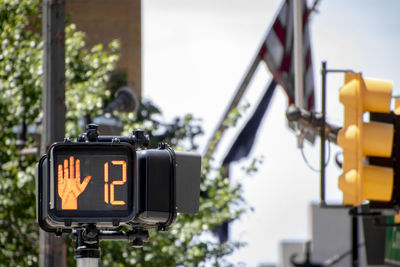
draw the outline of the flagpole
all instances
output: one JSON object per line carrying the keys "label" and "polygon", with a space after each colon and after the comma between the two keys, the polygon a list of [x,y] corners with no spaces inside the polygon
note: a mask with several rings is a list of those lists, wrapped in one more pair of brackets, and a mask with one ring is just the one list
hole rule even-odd
{"label": "flagpole", "polygon": [[258,48],[257,53],[247,71],[245,75],[241,81],[229,106],[225,111],[220,121],[218,127],[214,131],[206,147],[207,149],[204,155],[205,158],[208,159],[211,157],[212,152],[216,147],[221,139],[216,139],[218,132],[221,136],[228,126],[224,123],[227,118],[234,108],[236,108],[247,88],[249,83],[257,68],[260,61],[259,50]]}
{"label": "flagpole", "polygon": [[293,0],[294,32],[294,50],[295,72],[295,105],[300,108],[305,108],[303,101],[304,91],[303,84],[304,86],[303,75],[303,63],[302,56],[303,58],[302,47],[302,17],[302,11],[301,13],[302,5],[302,0]]}
{"label": "flagpole", "polygon": [[[220,139],[227,127],[224,123],[228,116],[236,106],[237,106],[246,90],[249,83],[256,70],[259,63],[262,59],[260,54],[268,36],[268,33],[274,29],[272,29],[266,33],[261,45],[257,51],[257,53],[247,71],[245,75],[241,81],[229,106],[225,111],[217,127],[212,134],[207,144],[204,156],[207,160],[210,158],[212,153],[219,143]],[[295,88],[301,89],[300,93],[294,90],[295,101],[300,101],[304,103],[299,103],[295,102],[297,106],[302,107],[308,103],[303,102],[304,88],[303,66],[302,41],[303,40],[302,35],[302,15],[301,11],[303,2],[302,0],[291,0],[292,2],[288,1],[284,1],[284,6],[286,5],[292,7],[294,3],[297,8],[297,12],[293,12],[294,14],[298,13],[295,18],[300,22],[296,23],[293,19],[294,33],[295,53],[295,60],[297,63],[295,67],[295,73],[296,78]],[[319,1],[320,0],[315,0],[313,7],[308,16],[308,20],[311,13],[316,11],[316,7]],[[274,69],[276,71],[280,71],[277,65]],[[268,64],[266,61],[268,68],[272,68]],[[282,36],[286,34],[281,32]],[[275,21],[277,21],[279,14],[278,15]],[[282,46],[286,46],[283,43]],[[280,61],[279,64],[283,64]],[[282,8],[280,10],[282,13]]]}

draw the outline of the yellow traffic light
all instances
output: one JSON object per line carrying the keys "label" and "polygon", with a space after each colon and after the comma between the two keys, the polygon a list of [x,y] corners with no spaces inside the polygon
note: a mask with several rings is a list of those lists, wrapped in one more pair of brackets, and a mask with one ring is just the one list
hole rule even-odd
{"label": "yellow traffic light", "polygon": [[343,204],[357,206],[366,200],[379,201],[390,201],[392,197],[393,185],[393,169],[391,168],[368,165],[364,164],[364,157],[368,156],[385,157],[391,157],[393,142],[394,129],[392,124],[376,122],[363,122],[363,114],[367,112],[390,113],[390,105],[392,88],[393,84],[389,81],[363,78],[360,73],[351,73],[349,72],[345,74],[345,84],[340,90],[340,101],[344,106],[344,127],[339,131],[338,138],[338,145],[343,148],[343,162],[342,166],[343,172],[339,179],[339,187],[343,194]]}

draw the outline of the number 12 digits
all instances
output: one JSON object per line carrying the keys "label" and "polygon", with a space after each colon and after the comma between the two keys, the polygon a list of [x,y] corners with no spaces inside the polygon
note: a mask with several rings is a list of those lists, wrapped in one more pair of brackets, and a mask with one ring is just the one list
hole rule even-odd
{"label": "number 12 digits", "polygon": [[125,201],[121,200],[115,200],[115,194],[114,189],[116,185],[122,185],[126,182],[127,178],[127,167],[126,162],[121,160],[122,161],[111,161],[112,166],[113,165],[121,165],[122,167],[122,180],[113,181],[110,185],[108,184],[109,180],[109,164],[107,161],[104,165],[104,179],[105,183],[104,188],[104,199],[105,203],[109,203],[112,205],[126,205]]}

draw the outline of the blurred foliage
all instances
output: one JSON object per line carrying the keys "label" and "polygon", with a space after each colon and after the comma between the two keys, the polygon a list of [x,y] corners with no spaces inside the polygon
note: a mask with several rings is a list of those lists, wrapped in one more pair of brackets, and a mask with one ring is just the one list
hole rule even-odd
{"label": "blurred foliage", "polygon": [[[23,156],[19,154],[17,144],[18,127],[24,122],[28,125],[33,125],[41,118],[42,66],[43,43],[40,34],[41,0],[0,0],[0,116],[2,120],[0,135],[0,162],[2,169],[0,173],[0,265],[9,266],[29,266],[38,264],[39,246],[39,229],[35,217],[35,165],[38,160],[38,156]],[[208,161],[203,161],[201,179],[200,210],[197,215],[179,215],[176,221],[168,232],[150,231],[150,242],[141,249],[132,248],[128,242],[102,242],[102,266],[109,266],[202,266],[210,263],[216,266],[225,266],[230,265],[223,257],[243,244],[232,241],[220,244],[212,234],[212,230],[225,221],[232,221],[238,218],[243,211],[243,203],[240,185],[232,186],[219,170],[212,167]],[[102,113],[102,109],[114,93],[107,89],[110,73],[114,70],[118,57],[119,42],[113,41],[106,50],[99,44],[90,49],[85,48],[85,35],[76,29],[74,25],[69,25],[66,30],[66,120],[66,133],[74,138],[84,130],[77,125],[86,113],[93,118]],[[124,123],[124,134],[129,134],[130,129],[144,128],[151,137],[153,147],[160,141],[169,142],[175,149],[196,150],[195,138],[202,133],[200,122],[189,114],[168,123],[162,122],[161,111],[150,100],[143,100],[137,113],[117,114]],[[72,240],[68,240],[68,263],[74,265]],[[26,147],[40,146],[29,134],[26,141]]]}

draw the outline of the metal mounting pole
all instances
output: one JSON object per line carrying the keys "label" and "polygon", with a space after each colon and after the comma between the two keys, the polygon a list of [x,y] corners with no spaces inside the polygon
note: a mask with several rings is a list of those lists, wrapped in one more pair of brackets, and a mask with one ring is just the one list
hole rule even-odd
{"label": "metal mounting pole", "polygon": [[149,238],[148,230],[138,229],[133,229],[127,232],[123,231],[104,230],[100,230],[93,224],[85,225],[81,228],[77,228],[73,230],[72,236],[76,241],[75,255],[74,256],[77,262],[77,267],[98,267],[100,259],[101,254],[100,245],[100,240],[112,240],[127,241],[131,242],[132,246],[138,248],[143,246],[144,242],[148,242]]}
{"label": "metal mounting pole", "polygon": [[99,259],[97,258],[80,258],[78,259],[77,260],[77,267],[95,267],[99,266]]}
{"label": "metal mounting pole", "polygon": [[[321,95],[321,126],[320,131],[321,143],[320,152],[321,150],[320,159],[320,206],[327,208],[344,208],[347,206],[341,205],[326,204],[325,187],[326,174],[325,171],[325,156],[326,130],[325,128],[327,124],[326,121],[326,78],[328,73],[338,73],[355,72],[350,69],[327,69],[327,62],[322,60],[321,77],[322,82]],[[336,136],[338,133],[338,128],[336,131]]]}
{"label": "metal mounting pole", "polygon": [[303,98],[304,94],[303,65],[303,59],[302,42],[303,36],[302,31],[303,27],[302,22],[302,1],[297,0],[293,0],[293,14],[294,18],[293,20],[294,26],[293,24],[294,30],[294,45],[295,79],[295,105],[301,108],[304,108]]}
{"label": "metal mounting pole", "polygon": [[76,243],[75,256],[77,264],[77,267],[98,267],[99,265],[100,252],[99,239],[99,231],[94,226],[90,226],[83,229],[77,229],[75,233],[76,235]]}
{"label": "metal mounting pole", "polygon": [[[352,267],[358,267],[359,265],[359,256],[358,249],[359,235],[358,231],[359,227],[358,228],[359,221],[358,216],[354,215],[353,214],[351,222],[352,232]],[[356,215],[358,212],[358,207],[355,207],[353,210]]]}
{"label": "metal mounting pole", "polygon": [[[44,44],[44,50],[43,67],[44,73],[43,96],[43,127],[41,145],[41,154],[44,154],[50,144],[56,141],[62,141],[65,135],[65,0],[43,0],[43,19],[42,24]],[[66,266],[66,247],[65,238],[56,237],[54,234],[40,231],[40,267],[58,266],[61,267]]]}
{"label": "metal mounting pole", "polygon": [[326,81],[327,67],[326,69],[327,64],[325,60],[322,63],[322,68],[321,72],[322,78],[322,86],[321,107],[321,111],[322,117],[320,133],[321,142],[320,153],[321,153],[320,158],[320,202],[321,206],[326,204],[325,195],[325,135],[326,113]]}

